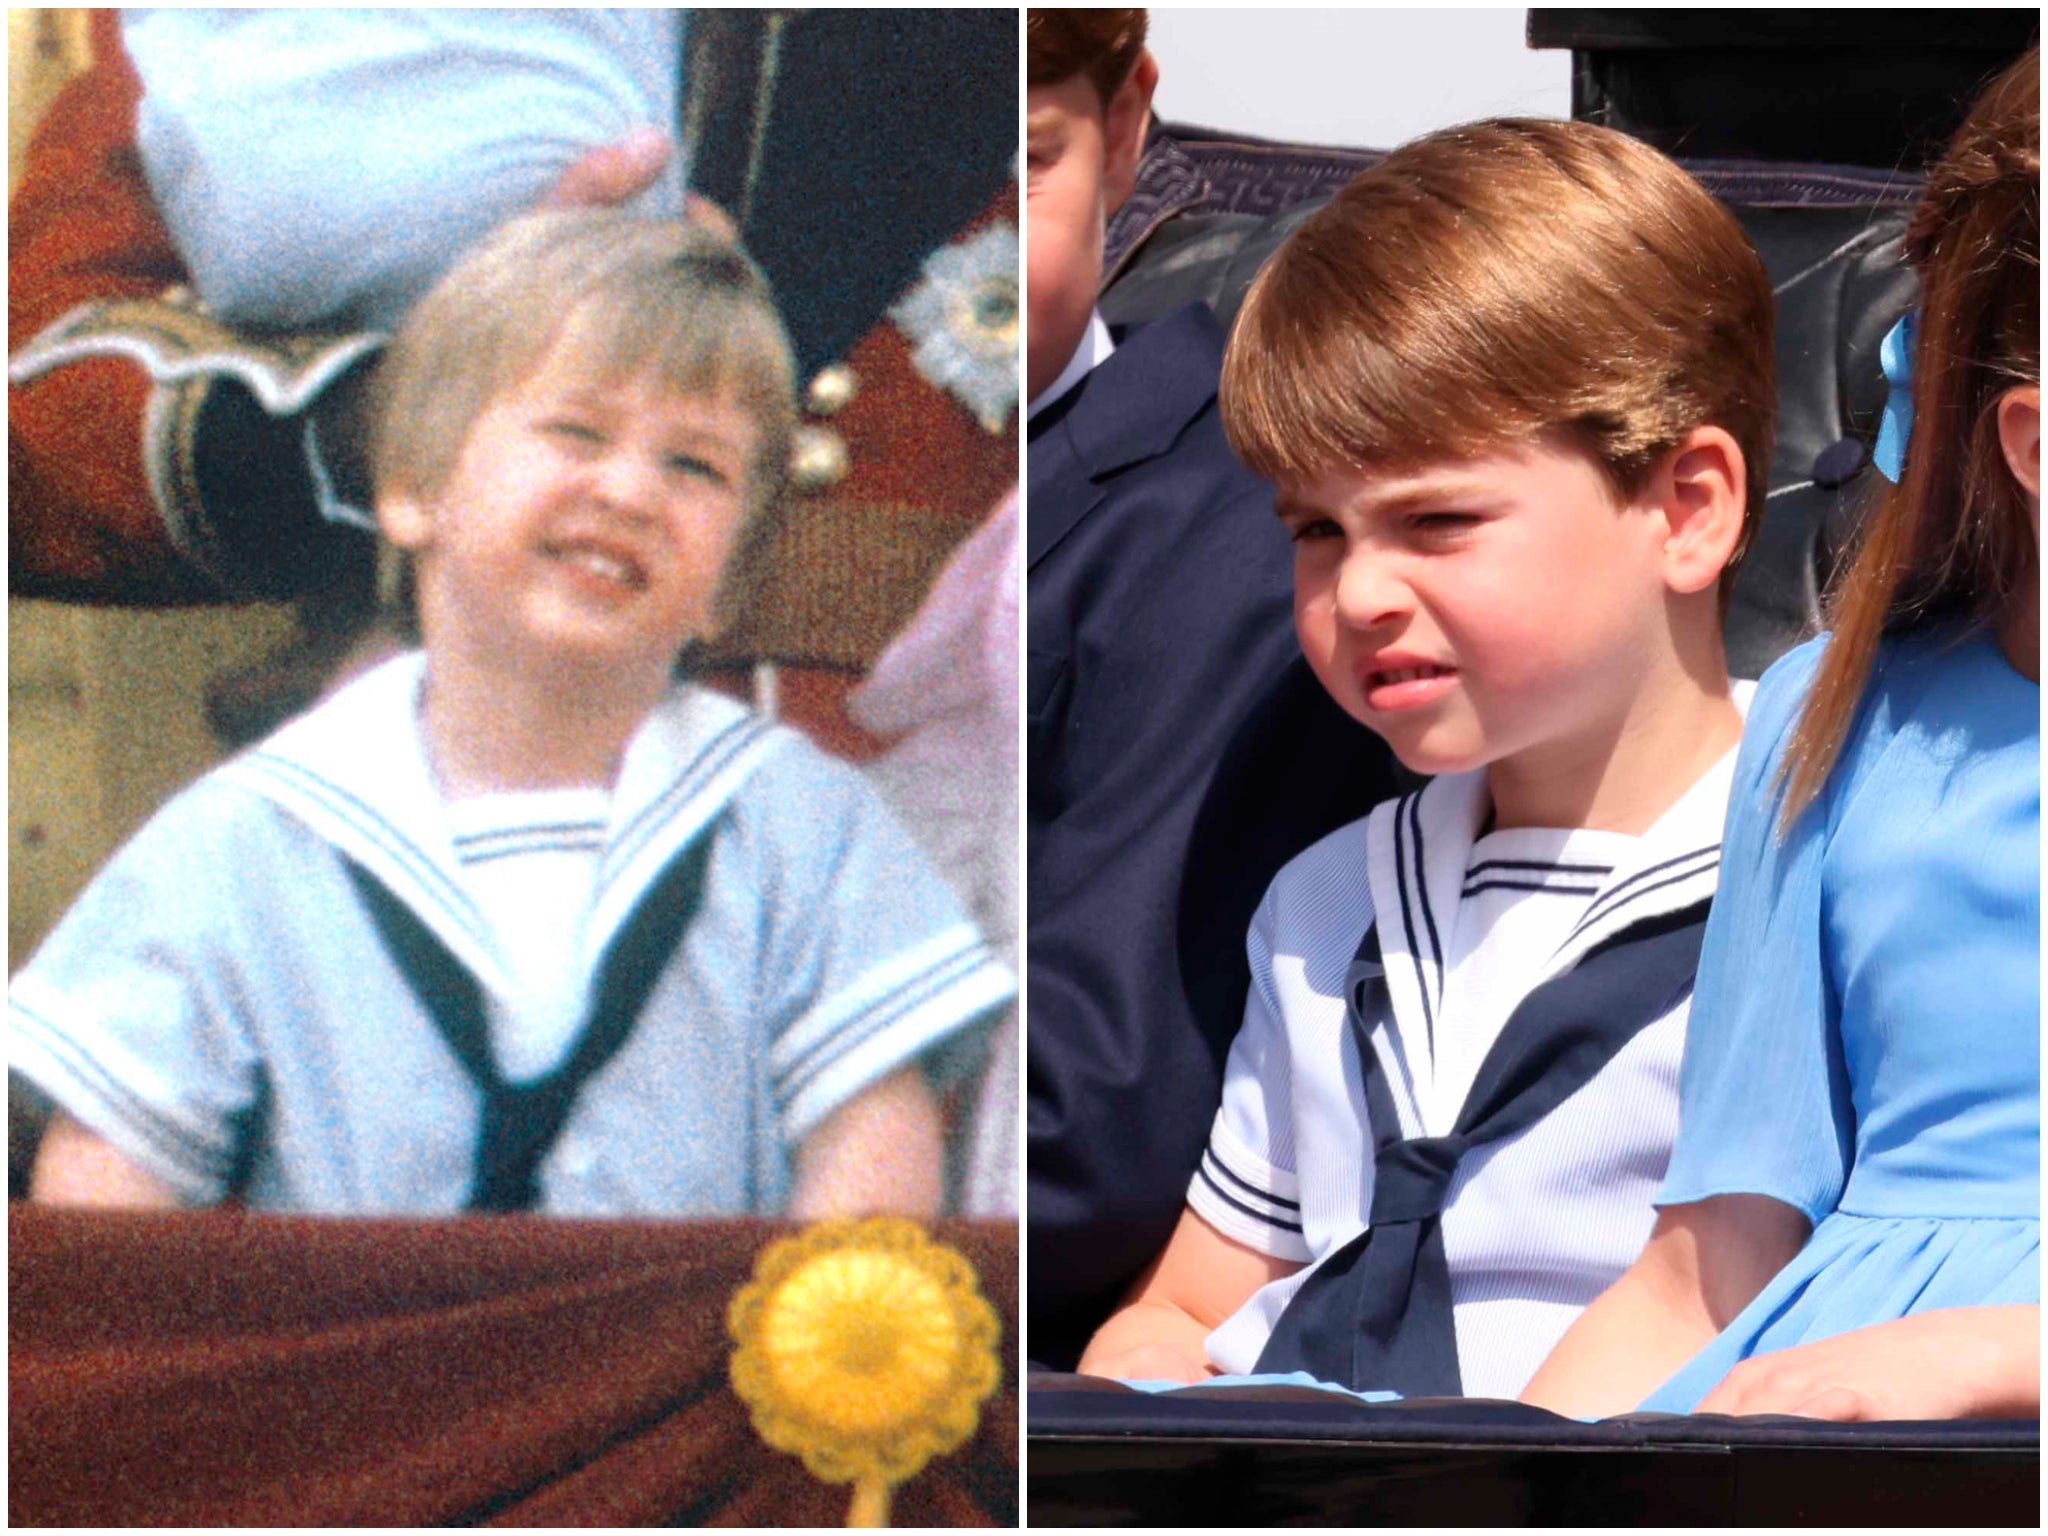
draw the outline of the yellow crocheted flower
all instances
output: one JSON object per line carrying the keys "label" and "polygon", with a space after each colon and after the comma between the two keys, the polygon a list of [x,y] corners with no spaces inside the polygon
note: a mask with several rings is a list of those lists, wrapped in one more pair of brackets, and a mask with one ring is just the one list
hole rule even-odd
{"label": "yellow crocheted flower", "polygon": [[1001,1374],[994,1347],[1001,1330],[994,1311],[981,1295],[974,1270],[957,1251],[931,1241],[915,1223],[899,1217],[827,1221],[767,1247],[756,1264],[754,1279],[735,1296],[728,1310],[728,1327],[738,1346],[730,1369],[734,1389],[748,1405],[758,1434],[772,1447],[799,1455],[820,1480],[861,1484],[871,1506],[888,1486],[913,1476],[932,1456],[957,1448],[974,1432],[982,1401],[992,1393]]}

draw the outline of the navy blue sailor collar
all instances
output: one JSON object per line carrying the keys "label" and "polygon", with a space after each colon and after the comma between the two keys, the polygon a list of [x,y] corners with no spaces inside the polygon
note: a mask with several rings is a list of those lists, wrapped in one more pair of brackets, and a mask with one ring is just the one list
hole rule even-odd
{"label": "navy blue sailor collar", "polygon": [[[417,650],[380,665],[219,770],[221,776],[261,795],[369,873],[410,909],[489,992],[506,997],[513,990],[486,923],[462,879],[454,842],[421,733],[417,707],[426,661]],[[630,740],[612,793],[592,911],[585,933],[585,962],[593,966],[653,882],[690,841],[708,828],[756,769],[793,739],[789,730],[708,689],[685,685],[671,689]]]}
{"label": "navy blue sailor collar", "polygon": [[[1366,870],[1392,1019],[1384,1041],[1400,1059],[1387,1065],[1410,1090],[1397,1095],[1404,1121],[1432,1099],[1423,1081],[1431,1070],[1436,1019],[1443,1005],[1450,939],[1473,843],[1479,834],[1488,808],[1485,769],[1436,777],[1420,789],[1375,807],[1366,826]],[[1738,749],[1733,746],[1672,804],[1605,876],[1581,918],[1538,973],[1530,977],[1529,990],[1569,970],[1596,947],[1630,927],[1710,901],[1717,884],[1722,830]],[[1734,702],[1746,714],[1755,684],[1733,683]],[[1433,1127],[1404,1123],[1403,1135],[1426,1134]],[[1346,974],[1347,997],[1359,977]]]}

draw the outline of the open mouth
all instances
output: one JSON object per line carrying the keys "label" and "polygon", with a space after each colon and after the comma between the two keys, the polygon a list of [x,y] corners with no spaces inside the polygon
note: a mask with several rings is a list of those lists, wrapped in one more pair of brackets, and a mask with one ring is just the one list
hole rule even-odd
{"label": "open mouth", "polygon": [[543,554],[568,566],[597,587],[625,592],[636,592],[644,589],[648,582],[647,568],[640,558],[630,550],[615,544],[585,540],[564,539],[550,541],[542,545]]}
{"label": "open mouth", "polygon": [[1430,663],[1419,663],[1398,667],[1366,670],[1361,673],[1366,705],[1377,711],[1390,712],[1415,707],[1435,701],[1452,687],[1457,668]]}

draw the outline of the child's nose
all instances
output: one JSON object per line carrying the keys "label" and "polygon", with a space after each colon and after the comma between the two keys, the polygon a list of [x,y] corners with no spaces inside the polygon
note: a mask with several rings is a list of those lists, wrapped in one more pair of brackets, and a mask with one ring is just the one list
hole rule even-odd
{"label": "child's nose", "polygon": [[1396,563],[1377,551],[1361,549],[1350,552],[1339,571],[1336,589],[1336,607],[1339,618],[1347,624],[1362,629],[1382,626],[1405,616],[1413,607],[1413,593],[1397,568]]}
{"label": "child's nose", "polygon": [[663,482],[660,466],[624,445],[616,445],[591,466],[594,492],[606,506],[618,513],[640,517],[654,517],[660,510]]}

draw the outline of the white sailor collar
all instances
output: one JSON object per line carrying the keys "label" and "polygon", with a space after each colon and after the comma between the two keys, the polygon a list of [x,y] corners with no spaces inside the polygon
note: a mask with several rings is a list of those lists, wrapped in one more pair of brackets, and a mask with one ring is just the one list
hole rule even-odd
{"label": "white sailor collar", "polygon": [[[493,952],[488,926],[461,878],[450,829],[421,734],[417,706],[425,665],[424,653],[413,651],[376,667],[226,766],[221,775],[260,793],[368,871],[420,917],[489,991],[506,996],[510,981]],[[586,961],[601,953],[653,879],[724,808],[752,772],[791,738],[785,729],[714,692],[685,684],[671,689],[629,740],[614,789],[586,941]]]}
{"label": "white sailor collar", "polygon": [[[1379,805],[1369,816],[1366,837],[1367,873],[1397,1046],[1411,1075],[1432,1063],[1436,1016],[1442,1007],[1449,943],[1471,851],[1488,809],[1484,768],[1438,777],[1416,791]],[[1593,948],[1636,924],[1710,900],[1716,887],[1722,831],[1738,748],[1732,747],[1669,807],[1607,875],[1576,925],[1529,987],[1569,970]],[[1739,680],[1730,687],[1736,707],[1746,715],[1755,684]]]}

